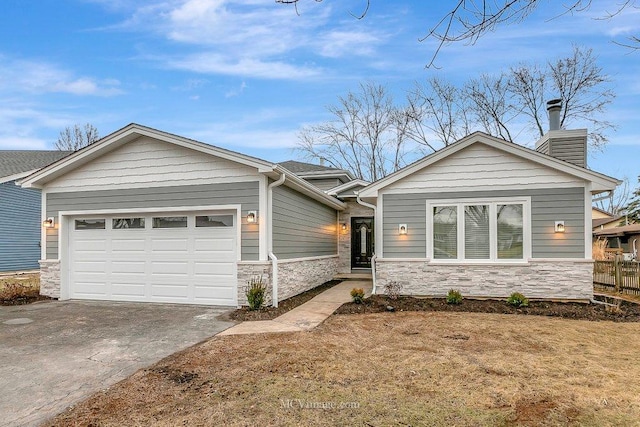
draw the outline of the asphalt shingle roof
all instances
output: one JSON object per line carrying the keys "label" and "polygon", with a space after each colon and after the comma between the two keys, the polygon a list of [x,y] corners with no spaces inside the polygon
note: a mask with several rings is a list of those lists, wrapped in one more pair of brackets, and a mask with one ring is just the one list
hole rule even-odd
{"label": "asphalt shingle roof", "polygon": [[280,162],[281,166],[294,173],[300,173],[322,171],[340,171],[341,169],[320,165],[302,162],[291,160],[288,161]]}
{"label": "asphalt shingle roof", "polygon": [[50,164],[72,153],[71,151],[19,150],[0,150],[0,178],[9,176],[41,168]]}

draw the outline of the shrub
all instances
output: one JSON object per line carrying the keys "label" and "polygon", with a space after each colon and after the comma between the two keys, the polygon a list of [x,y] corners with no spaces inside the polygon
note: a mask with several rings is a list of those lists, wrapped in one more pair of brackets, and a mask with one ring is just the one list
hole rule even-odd
{"label": "shrub", "polygon": [[461,304],[463,299],[463,297],[460,291],[458,290],[451,289],[448,293],[446,299],[447,304]]}
{"label": "shrub", "polygon": [[385,286],[385,293],[389,298],[393,300],[397,300],[399,296],[402,289],[402,285],[395,281],[389,281]]}
{"label": "shrub", "polygon": [[511,294],[507,300],[508,304],[509,304],[516,307],[524,307],[528,306],[529,302],[529,300],[522,294],[518,292],[515,292]]}
{"label": "shrub", "polygon": [[353,288],[350,293],[352,298],[353,302],[357,304],[361,304],[363,302],[364,298],[364,290],[361,288]]}
{"label": "shrub", "polygon": [[257,310],[261,308],[264,303],[266,292],[266,285],[264,284],[262,276],[258,277],[254,277],[250,280],[249,280],[247,288],[245,292],[250,310]]}

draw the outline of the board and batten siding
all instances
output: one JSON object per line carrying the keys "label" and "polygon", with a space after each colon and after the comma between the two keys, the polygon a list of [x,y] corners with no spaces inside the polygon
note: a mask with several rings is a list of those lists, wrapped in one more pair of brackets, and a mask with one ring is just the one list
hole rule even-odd
{"label": "board and batten siding", "polygon": [[41,231],[41,195],[40,190],[32,189],[24,189],[15,185],[15,180],[0,184],[0,271],[34,270],[39,268]]}
{"label": "board and batten siding", "polygon": [[[237,204],[241,205],[242,216],[245,217],[249,210],[259,210],[259,182],[245,182],[183,186],[139,188],[116,190],[88,191],[51,193],[46,193],[46,216],[57,218],[60,211],[80,211],[128,209],[163,208],[224,205]],[[257,225],[242,223],[241,238],[241,256],[242,260],[259,260],[259,233]],[[58,229],[47,229],[47,259],[58,259]],[[240,218],[236,221],[242,222]]]}
{"label": "board and batten siding", "polygon": [[577,178],[572,176],[480,143],[476,143],[396,182],[384,188],[384,192],[437,192],[482,190],[495,188],[506,189],[516,189],[534,186],[540,188],[545,186],[556,187],[584,187],[584,182]]}
{"label": "board and batten siding", "polygon": [[332,255],[337,255],[337,216],[335,210],[294,190],[284,186],[280,186],[273,189],[273,216],[272,220],[273,232],[273,251],[279,259],[288,259]]}
{"label": "board and batten siding", "polygon": [[[507,197],[531,197],[531,222],[532,258],[584,258],[585,251],[584,240],[585,225],[584,220],[585,204],[583,187],[576,188],[559,188],[495,191],[396,194],[386,194],[382,195],[383,213],[383,258],[426,258],[426,200],[458,199],[481,199],[485,198],[489,201],[494,198]],[[560,235],[554,233],[554,225],[557,220],[565,221],[566,232]],[[407,224],[409,233],[400,240],[398,233],[398,224]]]}
{"label": "board and batten siding", "polygon": [[195,185],[258,180],[257,169],[228,160],[147,137],[140,137],[64,175],[47,185],[48,190],[57,192],[64,191],[83,191],[109,189],[119,189],[185,185]]}

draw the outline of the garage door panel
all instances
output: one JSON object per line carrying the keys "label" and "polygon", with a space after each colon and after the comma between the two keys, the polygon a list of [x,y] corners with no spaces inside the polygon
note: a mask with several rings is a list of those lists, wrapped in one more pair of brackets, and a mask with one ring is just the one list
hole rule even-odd
{"label": "garage door panel", "polygon": [[115,253],[146,253],[146,239],[134,238],[130,239],[111,239],[111,245],[112,251],[115,255]]}
{"label": "garage door panel", "polygon": [[106,253],[106,241],[104,238],[96,239],[79,238],[74,240],[74,246],[77,251],[86,253],[93,252],[102,253]]}
{"label": "garage door panel", "polygon": [[[112,291],[112,297],[123,297],[123,299],[129,297],[138,297],[143,298],[145,295],[145,285],[138,283],[124,283],[112,281],[111,287]],[[117,280],[121,280],[119,277]]]}
{"label": "garage door panel", "polygon": [[[188,250],[188,238],[158,238],[151,235],[151,248],[153,252],[170,252],[177,253],[182,252],[186,253]],[[174,232],[176,230],[170,230]]]}
{"label": "garage door panel", "polygon": [[70,249],[69,254],[70,263],[69,271],[70,283],[69,296],[73,298],[160,302],[235,305],[237,300],[237,228],[233,227],[195,227],[195,214],[188,215],[188,228],[151,228],[151,215],[135,214],[136,217],[146,217],[147,228],[127,229],[111,229],[113,216],[105,215],[107,227],[103,229],[75,230],[71,227],[69,233]]}

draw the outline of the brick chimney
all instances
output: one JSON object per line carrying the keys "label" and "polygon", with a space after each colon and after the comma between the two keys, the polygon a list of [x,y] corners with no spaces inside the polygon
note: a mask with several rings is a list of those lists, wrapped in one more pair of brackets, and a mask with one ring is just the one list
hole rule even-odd
{"label": "brick chimney", "polygon": [[560,99],[555,99],[547,102],[547,109],[549,117],[549,131],[536,143],[535,148],[537,151],[574,164],[578,166],[587,168],[587,129],[566,130],[560,129],[560,113],[562,109],[562,103]]}

